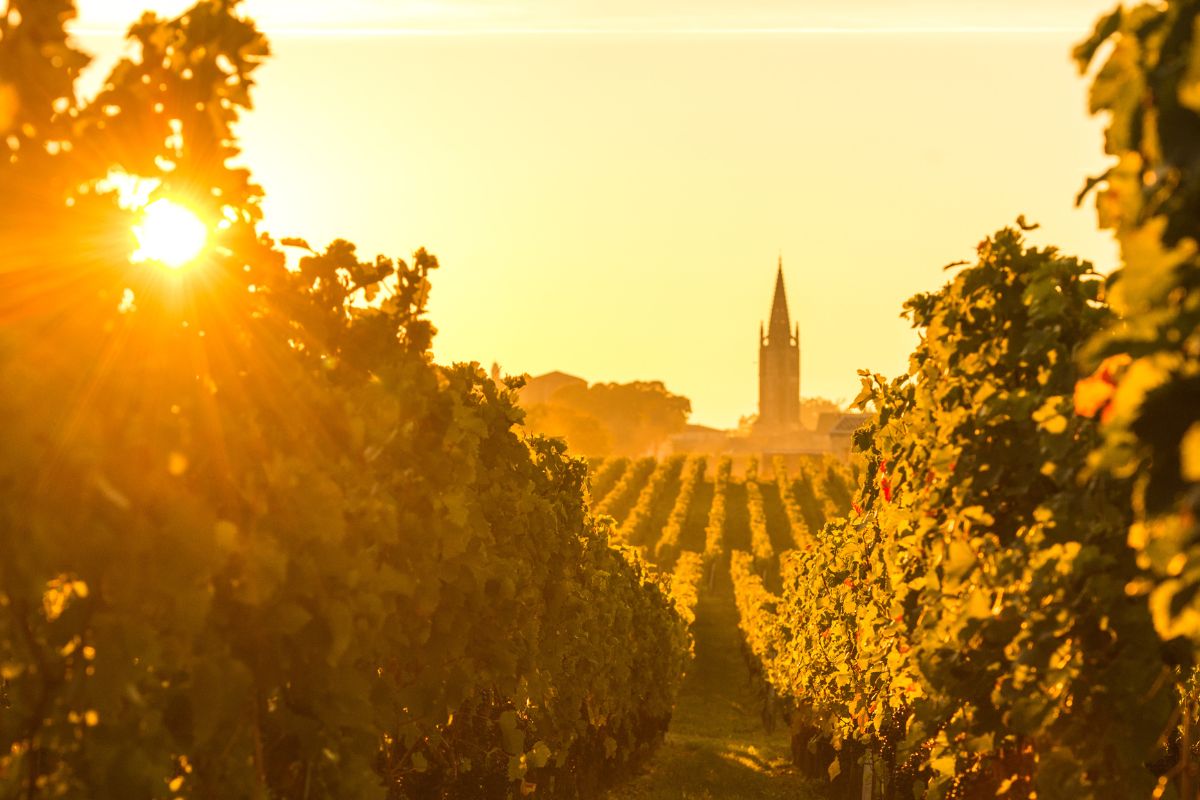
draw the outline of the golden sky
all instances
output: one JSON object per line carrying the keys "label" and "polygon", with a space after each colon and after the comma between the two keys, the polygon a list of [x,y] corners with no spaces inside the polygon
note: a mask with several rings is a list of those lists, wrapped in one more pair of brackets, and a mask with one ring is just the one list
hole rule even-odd
{"label": "golden sky", "polygon": [[[1072,206],[1085,177],[1104,168],[1100,122],[1086,116],[1085,87],[1068,58],[1071,47],[1111,4],[1081,0],[736,2],[730,0],[439,2],[248,0],[244,7],[274,35],[275,58],[262,70],[256,110],[241,126],[246,161],[267,191],[267,227],[277,236],[302,235],[314,243],[339,236],[358,242],[365,252],[404,255],[424,245],[442,259],[432,301],[438,359],[497,361],[510,373],[562,370],[594,380],[658,379],[693,400],[695,422],[730,427],[757,405],[757,325],[768,313],[777,255],[782,251],[791,311],[802,327],[802,393],[847,399],[857,392],[856,368],[903,372],[915,337],[898,315],[903,299],[944,282],[943,264],[969,257],[977,240],[1023,213],[1043,226],[1032,238],[1112,267],[1116,249],[1095,227],[1094,212]],[[110,61],[120,43],[110,35],[145,7],[178,12],[187,1],[82,0],[79,28],[87,45]]]}
{"label": "golden sky", "polygon": [[[804,29],[891,30],[949,30],[967,28],[998,30],[1057,30],[1074,32],[1108,6],[1089,0],[883,0],[340,0],[245,0],[245,9],[273,31],[369,31],[413,29],[455,32],[554,30],[624,31],[745,30],[771,31]],[[81,25],[118,30],[134,15],[148,7],[163,13],[176,13],[188,7],[192,0],[80,0]]]}

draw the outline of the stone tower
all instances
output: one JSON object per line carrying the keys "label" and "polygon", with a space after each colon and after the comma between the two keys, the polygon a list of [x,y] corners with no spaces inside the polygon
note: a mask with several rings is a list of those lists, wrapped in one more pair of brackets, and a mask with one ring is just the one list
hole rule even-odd
{"label": "stone tower", "polygon": [[759,413],[756,428],[760,433],[775,435],[800,431],[800,356],[798,323],[793,330],[789,315],[780,257],[769,323],[765,335],[760,322],[759,382]]}

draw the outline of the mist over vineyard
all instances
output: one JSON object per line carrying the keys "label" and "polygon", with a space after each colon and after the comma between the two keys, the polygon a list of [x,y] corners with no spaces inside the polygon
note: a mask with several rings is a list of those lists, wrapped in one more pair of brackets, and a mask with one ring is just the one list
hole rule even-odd
{"label": "mist over vineyard", "polygon": [[[201,0],[175,18],[147,13],[129,27],[129,49],[93,95],[78,90],[90,57],[71,32],[74,0],[7,0],[0,16],[0,800],[202,798],[449,800],[676,798],[1195,800],[1200,788],[1200,0],[1171,0],[1114,9],[1070,55],[1090,83],[1089,108],[1105,122],[1106,173],[1079,176],[1080,196],[1120,246],[1120,265],[1107,276],[1074,255],[1029,240],[1037,225],[1018,210],[980,238],[973,260],[947,266],[942,287],[896,300],[918,338],[904,375],[857,370],[862,392],[848,403],[801,395],[801,335],[780,255],[769,314],[758,330],[759,408],[728,430],[690,424],[691,401],[658,380],[591,382],[560,371],[535,377],[434,359],[437,255],[366,255],[345,239],[322,242],[271,234],[253,164],[241,162],[237,124],[250,110],[270,42],[237,0]],[[353,205],[367,198],[314,197],[313,203]]]}

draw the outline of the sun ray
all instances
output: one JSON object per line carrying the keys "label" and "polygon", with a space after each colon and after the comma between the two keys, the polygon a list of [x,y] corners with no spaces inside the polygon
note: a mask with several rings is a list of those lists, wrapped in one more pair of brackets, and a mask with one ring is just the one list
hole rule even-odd
{"label": "sun ray", "polygon": [[150,203],[141,211],[141,221],[133,228],[139,247],[132,257],[133,262],[155,261],[173,269],[178,269],[193,261],[200,253],[208,240],[208,230],[200,218],[187,208],[169,199],[161,198]]}

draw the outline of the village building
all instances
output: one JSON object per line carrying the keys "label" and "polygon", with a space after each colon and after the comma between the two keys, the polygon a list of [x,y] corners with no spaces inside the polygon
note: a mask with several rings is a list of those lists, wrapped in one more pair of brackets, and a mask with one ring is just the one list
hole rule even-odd
{"label": "village building", "polygon": [[759,404],[757,416],[747,430],[723,431],[696,426],[672,437],[667,448],[669,452],[723,454],[758,458],[760,463],[769,464],[777,455],[790,463],[807,456],[833,454],[843,458],[849,455],[854,431],[869,421],[870,415],[850,412],[822,414],[815,429],[805,428],[801,420],[801,355],[799,323],[792,321],[789,309],[781,257],[778,264],[769,316],[766,325],[759,324]]}
{"label": "village building", "polygon": [[[753,458],[765,469],[779,456],[791,468],[806,458],[830,454],[846,459],[851,451],[854,432],[870,420],[871,415],[847,412],[822,412],[813,428],[806,427],[802,422],[800,325],[790,314],[781,257],[778,263],[769,315],[765,324],[760,322],[758,336],[758,411],[750,423],[731,431],[693,424],[655,445],[649,445],[646,453],[661,456],[677,453],[689,453],[733,456],[737,471]],[[520,393],[520,402],[526,409],[552,404],[556,394],[565,389],[586,389],[589,385],[583,378],[556,371],[527,379]],[[582,415],[566,411],[557,423],[581,425]],[[583,447],[579,438],[574,446]]]}

